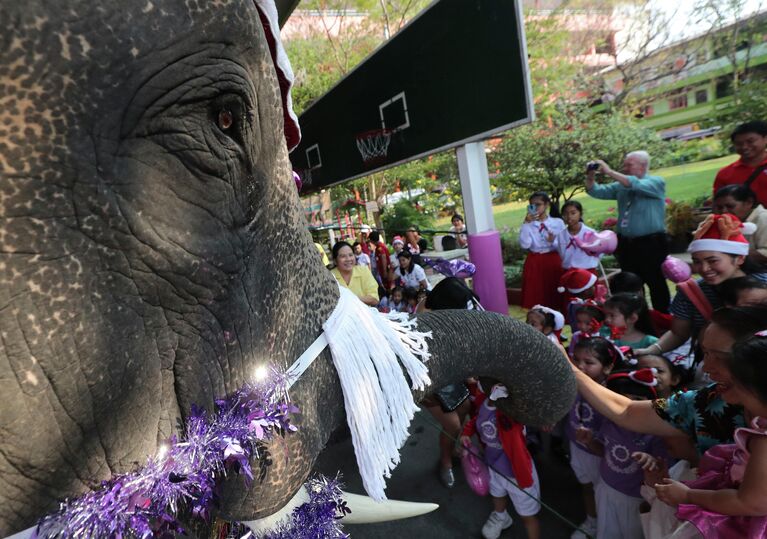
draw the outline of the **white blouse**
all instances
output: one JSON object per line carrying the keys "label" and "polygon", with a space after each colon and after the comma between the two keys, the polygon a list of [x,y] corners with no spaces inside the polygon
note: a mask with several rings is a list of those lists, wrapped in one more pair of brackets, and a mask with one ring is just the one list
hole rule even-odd
{"label": "white blouse", "polygon": [[[519,235],[519,243],[522,248],[535,253],[546,253],[556,250],[558,234],[567,227],[561,219],[548,216],[545,221],[533,221],[522,225]],[[549,233],[553,234],[554,238],[551,242],[548,239]]]}
{"label": "white blouse", "polygon": [[581,230],[573,237],[567,228],[561,231],[557,238],[557,248],[562,260],[562,267],[565,269],[577,268],[584,269],[593,269],[597,267],[599,263],[599,257],[589,255],[575,243],[576,239],[583,240],[587,232],[595,233],[593,229],[581,223]]}
{"label": "white blouse", "polygon": [[402,274],[402,269],[398,267],[395,271],[395,275],[403,280],[405,287],[419,289],[421,281],[426,281],[426,286],[427,290],[431,290],[431,287],[424,270],[420,265],[411,262],[413,266],[413,270],[409,273]]}

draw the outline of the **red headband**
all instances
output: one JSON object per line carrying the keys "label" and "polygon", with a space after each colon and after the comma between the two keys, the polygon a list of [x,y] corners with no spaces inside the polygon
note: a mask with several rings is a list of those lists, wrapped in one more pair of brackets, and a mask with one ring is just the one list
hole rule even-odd
{"label": "red headband", "polygon": [[654,396],[658,396],[655,387],[659,384],[655,376],[657,373],[657,369],[653,368],[644,368],[638,370],[612,374],[608,377],[608,382],[614,380],[621,378],[628,378],[635,382],[650,388]]}

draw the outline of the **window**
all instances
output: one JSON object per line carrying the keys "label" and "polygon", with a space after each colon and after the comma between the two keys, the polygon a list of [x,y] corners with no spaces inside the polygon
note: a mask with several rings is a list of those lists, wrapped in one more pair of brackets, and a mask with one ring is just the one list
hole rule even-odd
{"label": "window", "polygon": [[680,94],[670,97],[668,102],[670,110],[673,110],[687,107],[688,104],[687,95],[685,92],[684,94]]}
{"label": "window", "polygon": [[697,104],[706,103],[708,100],[708,93],[707,89],[703,89],[695,92],[695,103]]}
{"label": "window", "polygon": [[600,54],[615,54],[615,33],[611,32],[598,38],[595,44],[595,53]]}
{"label": "window", "polygon": [[639,110],[635,116],[637,118],[646,118],[651,116],[654,114],[654,110],[652,105],[644,105],[639,108]]}
{"label": "window", "polygon": [[734,94],[731,78],[727,77],[723,77],[716,80],[716,89],[715,94],[717,99],[729,96]]}

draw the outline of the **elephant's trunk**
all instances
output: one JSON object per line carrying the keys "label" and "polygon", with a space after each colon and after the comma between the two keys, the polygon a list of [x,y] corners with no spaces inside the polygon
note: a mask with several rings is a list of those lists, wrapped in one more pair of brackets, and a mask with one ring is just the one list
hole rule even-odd
{"label": "elephant's trunk", "polygon": [[[418,316],[418,331],[432,331],[434,337],[429,340],[431,355],[428,365],[432,385],[423,392],[419,391],[413,397],[418,401],[426,393],[446,384],[462,380],[470,376],[491,377],[504,383],[509,389],[510,397],[498,401],[498,407],[520,422],[532,425],[550,425],[569,412],[576,393],[575,379],[564,355],[540,333],[511,318],[492,313],[456,310],[433,312]],[[341,425],[344,415],[339,379],[326,351],[297,382],[292,391],[297,404],[302,408],[304,420],[300,431],[269,448],[273,457],[284,456],[288,458],[273,458],[265,482],[250,489],[236,488],[227,493],[224,513],[229,518],[240,520],[259,519],[275,513],[291,499],[311,469],[316,458],[327,442],[332,431]]]}
{"label": "elephant's trunk", "polygon": [[498,402],[500,408],[522,423],[537,426],[553,424],[568,412],[576,395],[576,383],[570,367],[561,351],[539,332],[512,318],[493,313],[458,310],[425,313],[418,316],[418,330],[434,332],[430,343],[431,359],[429,363],[429,374],[432,381],[431,390],[452,382],[460,381],[470,376],[486,376],[502,381],[508,388],[511,396]]}

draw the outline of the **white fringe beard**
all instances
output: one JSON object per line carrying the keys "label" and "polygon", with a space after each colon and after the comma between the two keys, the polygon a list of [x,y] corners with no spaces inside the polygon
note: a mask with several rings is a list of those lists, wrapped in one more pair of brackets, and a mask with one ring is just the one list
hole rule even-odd
{"label": "white fringe beard", "polygon": [[[408,427],[418,407],[414,401],[411,390],[423,390],[430,382],[425,362],[430,356],[426,339],[432,336],[431,332],[416,331],[416,321],[404,313],[383,313],[362,303],[350,290],[340,287],[339,302],[323,326],[342,388],[346,413],[360,473],[367,494],[377,501],[385,500],[385,478],[390,478],[391,472],[400,462],[400,449],[408,437]],[[411,382],[410,388],[400,364],[404,367]]]}

